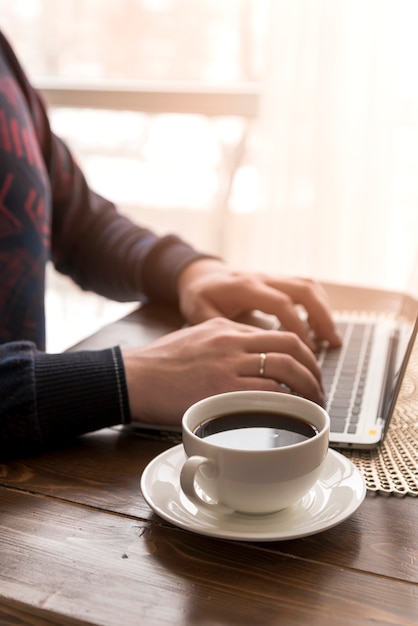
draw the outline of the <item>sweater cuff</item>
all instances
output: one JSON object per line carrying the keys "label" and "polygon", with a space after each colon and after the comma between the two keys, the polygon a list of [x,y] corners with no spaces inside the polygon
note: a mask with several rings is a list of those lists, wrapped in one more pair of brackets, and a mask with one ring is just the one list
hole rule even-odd
{"label": "sweater cuff", "polygon": [[37,353],[35,359],[36,401],[40,425],[44,442],[49,443],[70,438],[89,432],[118,424],[130,422],[129,403],[124,367],[120,349],[118,346],[109,349],[98,351],[86,351],[58,354]]}

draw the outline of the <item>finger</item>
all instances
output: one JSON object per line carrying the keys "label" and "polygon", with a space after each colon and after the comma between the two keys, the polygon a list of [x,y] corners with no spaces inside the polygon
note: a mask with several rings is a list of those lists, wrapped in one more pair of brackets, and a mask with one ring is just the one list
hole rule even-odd
{"label": "finger", "polygon": [[307,322],[301,319],[298,312],[295,308],[292,298],[283,291],[278,290],[277,286],[270,286],[265,280],[258,277],[257,280],[239,280],[231,285],[227,297],[217,304],[213,299],[201,299],[194,303],[193,311],[188,312],[189,321],[196,323],[213,317],[224,316],[245,322],[245,316],[256,308],[279,319],[286,328],[295,333],[309,346],[311,350],[315,350],[315,344],[311,338]]}
{"label": "finger", "polygon": [[257,288],[256,299],[258,309],[267,314],[276,316],[287,330],[292,332],[299,336],[302,341],[312,350],[315,350],[315,343],[310,336],[309,327],[305,320],[301,318],[298,311],[295,307],[295,303],[289,295],[266,285]]}
{"label": "finger", "polygon": [[310,369],[305,367],[301,362],[293,358],[290,354],[280,353],[268,353],[264,365],[264,378],[269,378],[289,388],[293,392],[310,399],[322,405],[324,404],[324,394],[321,385]]}
{"label": "finger", "polygon": [[267,353],[264,363],[263,376],[260,375],[260,354],[247,354],[234,366],[235,374],[232,379],[233,389],[248,389],[290,393],[295,393],[324,406],[325,400],[323,391],[317,380],[308,369],[287,354]]}
{"label": "finger", "polygon": [[240,381],[236,389],[237,390],[254,390],[279,392],[288,394],[292,393],[288,387],[281,383],[271,378],[249,377],[242,377],[238,380]]}
{"label": "finger", "polygon": [[[309,327],[313,329],[316,335],[319,339],[328,341],[332,346],[336,347],[341,345],[342,341],[341,337],[336,329],[328,296],[324,288],[318,283],[310,279],[293,279],[291,280],[280,280],[274,282],[275,288],[288,294],[294,303],[302,305],[306,311]],[[267,284],[273,286],[271,282]]]}
{"label": "finger", "polygon": [[255,389],[277,391],[289,391],[313,401],[324,407],[325,401],[324,394],[317,380],[307,368],[287,354],[267,354],[267,359],[265,365],[265,373],[263,377],[257,376],[249,376],[241,378],[249,388]]}
{"label": "finger", "polygon": [[301,363],[303,367],[309,370],[321,386],[322,380],[321,370],[316,358],[312,351],[304,344],[296,334],[285,331],[259,331],[245,336],[245,348],[248,352],[259,353],[269,353],[288,354],[295,360]]}
{"label": "finger", "polygon": [[326,315],[314,316],[308,313],[308,323],[314,332],[317,339],[323,341],[327,341],[330,345],[332,347],[336,348],[341,346],[343,342],[342,338],[336,327],[333,319]]}
{"label": "finger", "polygon": [[255,309],[244,313],[235,318],[235,321],[244,324],[267,330],[280,330],[280,323],[276,315],[270,315],[262,312],[259,310]]}

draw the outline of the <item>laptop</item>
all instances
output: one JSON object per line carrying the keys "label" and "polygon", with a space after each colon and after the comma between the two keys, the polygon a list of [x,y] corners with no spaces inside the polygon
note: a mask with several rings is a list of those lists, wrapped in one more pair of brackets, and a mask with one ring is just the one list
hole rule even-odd
{"label": "laptop", "polygon": [[[331,419],[330,446],[337,448],[373,449],[383,441],[393,414],[418,330],[418,301],[410,295],[399,294],[399,306],[396,312],[373,314],[368,313],[336,315],[335,320],[343,339],[342,348],[328,349],[326,345],[320,346],[317,355],[322,371],[326,400],[326,407]],[[281,328],[276,317],[256,311],[240,321],[268,329]],[[181,426],[171,427],[145,424],[133,422],[131,428],[137,431],[164,431],[175,434],[181,431]]]}
{"label": "laptop", "polygon": [[[324,344],[318,346],[317,356],[321,369],[326,401],[325,407],[330,416],[331,423],[330,434],[330,446],[337,448],[372,449],[376,447],[383,441],[393,414],[418,330],[418,301],[410,295],[399,293],[399,304],[396,312],[373,314],[368,312],[340,314],[335,314],[335,322],[343,340],[342,348],[330,349]],[[274,316],[268,316],[258,311],[240,320],[268,329],[282,328]]]}
{"label": "laptop", "polygon": [[418,330],[418,303],[412,298],[405,295],[400,310],[396,317],[361,315],[353,315],[337,318],[336,323],[343,338],[343,344],[341,348],[331,350],[324,346],[318,353],[318,359],[321,366],[326,399],[326,408],[331,418],[330,446],[340,448],[371,449],[379,445],[384,439],[394,411]]}

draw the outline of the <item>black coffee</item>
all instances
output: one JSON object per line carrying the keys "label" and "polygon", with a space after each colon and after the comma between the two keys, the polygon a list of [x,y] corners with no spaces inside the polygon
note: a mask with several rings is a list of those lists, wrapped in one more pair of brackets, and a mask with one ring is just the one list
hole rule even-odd
{"label": "black coffee", "polygon": [[238,449],[259,450],[283,447],[302,442],[315,436],[318,432],[315,426],[300,418],[290,414],[267,412],[245,412],[241,411],[214,417],[199,425],[194,432],[198,437],[206,439],[221,446]]}

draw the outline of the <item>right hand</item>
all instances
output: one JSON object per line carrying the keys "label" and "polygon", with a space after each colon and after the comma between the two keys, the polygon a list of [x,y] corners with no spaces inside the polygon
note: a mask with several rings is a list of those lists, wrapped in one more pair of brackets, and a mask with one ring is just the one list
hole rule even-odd
{"label": "right hand", "polygon": [[[180,425],[183,413],[192,404],[205,397],[223,392],[252,389],[274,391],[290,390],[322,405],[324,401],[320,369],[313,353],[297,335],[289,332],[264,330],[218,317],[202,323],[167,334],[146,347],[122,349],[127,382],[131,415],[132,419],[151,424]],[[259,377],[260,352],[267,355],[264,377]]]}

